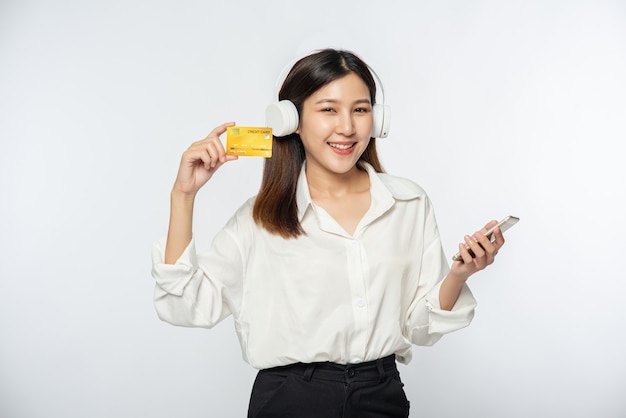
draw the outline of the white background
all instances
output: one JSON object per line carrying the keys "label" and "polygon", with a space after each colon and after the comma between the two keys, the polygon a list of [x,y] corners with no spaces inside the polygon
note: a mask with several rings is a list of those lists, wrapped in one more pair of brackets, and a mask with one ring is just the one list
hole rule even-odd
{"label": "white background", "polygon": [[[274,98],[275,80],[288,62],[319,47],[349,48],[363,57],[381,76],[393,115],[390,138],[378,142],[383,164],[389,173],[412,178],[426,189],[434,203],[445,248],[451,256],[462,237],[491,219],[513,214],[520,217],[495,265],[469,282],[480,304],[473,324],[429,348],[415,347],[413,363],[401,369],[415,417],[626,417],[626,319],[624,257],[626,98],[626,4],[622,1],[317,1],[63,1],[3,0],[0,9],[0,416],[8,418],[163,417],[244,417],[255,371],[242,361],[231,318],[211,330],[177,328],[158,321],[152,305],[151,243],[166,233],[169,195],[181,153],[191,142],[202,138],[215,126],[231,119],[243,125],[263,125],[265,105]],[[196,234],[203,249],[232,212],[259,187],[261,159],[243,159],[224,167],[202,193],[196,209]]]}

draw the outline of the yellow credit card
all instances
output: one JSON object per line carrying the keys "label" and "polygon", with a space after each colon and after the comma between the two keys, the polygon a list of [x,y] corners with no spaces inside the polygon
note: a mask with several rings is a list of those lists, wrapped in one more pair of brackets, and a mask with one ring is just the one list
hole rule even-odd
{"label": "yellow credit card", "polygon": [[228,155],[245,156],[261,156],[267,158],[272,157],[272,147],[273,137],[271,128],[261,127],[233,126],[227,128],[226,147],[226,152]]}

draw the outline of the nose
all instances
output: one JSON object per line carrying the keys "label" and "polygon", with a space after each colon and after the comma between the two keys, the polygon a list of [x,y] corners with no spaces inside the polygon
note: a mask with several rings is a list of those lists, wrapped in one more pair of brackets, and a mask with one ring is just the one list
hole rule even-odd
{"label": "nose", "polygon": [[356,131],[352,112],[341,112],[341,113],[337,120],[336,132],[345,136],[350,136],[355,135]]}

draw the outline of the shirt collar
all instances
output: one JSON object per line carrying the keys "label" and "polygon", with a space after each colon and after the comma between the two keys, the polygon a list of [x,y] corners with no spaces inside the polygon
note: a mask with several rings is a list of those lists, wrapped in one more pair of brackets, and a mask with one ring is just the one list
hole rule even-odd
{"label": "shirt collar", "polygon": [[[368,173],[370,180],[370,190],[372,198],[372,209],[374,209],[372,215],[378,216],[383,212],[389,209],[394,204],[396,200],[410,200],[418,198],[423,195],[423,190],[413,182],[383,173],[377,173],[371,165],[365,162],[360,162]],[[313,202],[311,198],[306,175],[306,160],[302,166],[298,180],[296,195],[296,200],[298,211],[298,220],[301,222],[308,209],[312,206]]]}

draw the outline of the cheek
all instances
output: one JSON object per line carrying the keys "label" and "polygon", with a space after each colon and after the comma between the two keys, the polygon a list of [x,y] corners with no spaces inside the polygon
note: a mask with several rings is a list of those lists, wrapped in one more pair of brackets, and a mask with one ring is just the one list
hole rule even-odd
{"label": "cheek", "polygon": [[369,138],[371,134],[373,126],[373,117],[369,116],[367,117],[358,118],[356,122],[357,130],[359,132],[360,136],[366,136]]}
{"label": "cheek", "polygon": [[309,137],[326,135],[328,131],[333,129],[330,118],[326,118],[318,116],[315,114],[309,115],[300,121],[300,135],[311,136]]}

